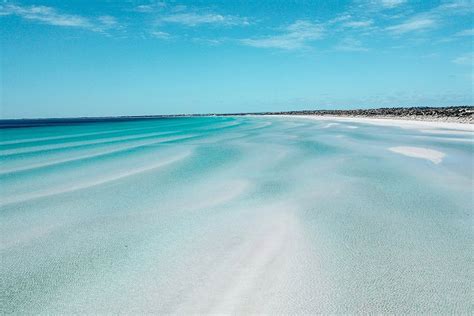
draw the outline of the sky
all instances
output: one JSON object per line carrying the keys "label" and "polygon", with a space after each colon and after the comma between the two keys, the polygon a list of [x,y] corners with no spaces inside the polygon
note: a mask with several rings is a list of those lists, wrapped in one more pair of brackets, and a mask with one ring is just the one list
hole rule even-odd
{"label": "sky", "polygon": [[0,117],[6,118],[66,117],[198,113],[218,113],[405,106],[473,105],[473,7],[473,0],[420,1],[398,0],[338,0],[316,1],[300,0],[142,1],[101,1],[79,0],[57,1],[0,1],[0,103]]}

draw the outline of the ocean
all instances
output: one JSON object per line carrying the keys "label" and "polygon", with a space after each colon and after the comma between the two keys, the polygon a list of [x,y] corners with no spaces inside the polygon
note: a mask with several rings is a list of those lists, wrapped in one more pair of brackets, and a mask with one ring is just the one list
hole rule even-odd
{"label": "ocean", "polygon": [[18,126],[10,121],[0,132],[0,314],[143,313],[209,314],[214,313],[238,314],[391,313],[471,313],[473,281],[473,207],[474,133],[472,129],[446,129],[433,124],[392,124],[387,126],[365,122],[297,117],[228,116],[121,120],[27,122]]}

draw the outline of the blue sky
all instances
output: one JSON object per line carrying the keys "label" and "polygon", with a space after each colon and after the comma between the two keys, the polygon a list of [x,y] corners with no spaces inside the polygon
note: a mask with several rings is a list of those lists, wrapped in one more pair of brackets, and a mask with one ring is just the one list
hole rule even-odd
{"label": "blue sky", "polygon": [[5,118],[90,116],[265,111],[427,105],[473,105],[473,1],[456,0],[442,1],[378,0],[316,1],[293,0],[233,1],[46,1],[0,1],[1,44],[1,116]]}

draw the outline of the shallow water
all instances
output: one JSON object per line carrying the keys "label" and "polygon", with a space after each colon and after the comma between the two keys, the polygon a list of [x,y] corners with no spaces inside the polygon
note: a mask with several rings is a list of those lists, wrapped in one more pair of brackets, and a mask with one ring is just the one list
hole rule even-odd
{"label": "shallow water", "polygon": [[472,132],[437,129],[410,129],[353,122],[329,121],[283,117],[203,117],[75,124],[0,130],[1,187],[0,236],[0,313],[354,313],[358,312],[399,313],[467,313],[471,311],[473,234],[472,230],[474,137]]}

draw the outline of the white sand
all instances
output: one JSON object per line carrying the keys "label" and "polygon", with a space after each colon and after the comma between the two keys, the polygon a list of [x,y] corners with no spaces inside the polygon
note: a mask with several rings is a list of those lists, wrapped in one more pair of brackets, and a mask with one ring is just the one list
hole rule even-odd
{"label": "white sand", "polygon": [[[76,141],[56,144],[48,145],[43,145],[33,146],[21,148],[17,148],[4,150],[0,150],[0,155],[5,155],[22,154],[31,153],[49,150],[71,148],[86,145],[101,144],[108,143],[116,141],[121,141],[139,139],[157,136],[157,137],[165,135],[175,133],[167,131],[168,132],[157,132],[125,136],[109,137],[101,139],[90,140],[84,141]],[[169,139],[174,140],[172,136]]]}
{"label": "white sand", "polygon": [[364,123],[376,125],[389,126],[394,126],[403,128],[414,129],[425,129],[429,130],[434,129],[441,129],[456,130],[463,131],[474,132],[474,124],[461,123],[449,122],[427,121],[422,121],[403,119],[372,118],[347,117],[333,116],[302,115],[282,115],[282,117],[303,118],[307,118],[315,120],[326,121],[336,121],[351,122]]}
{"label": "white sand", "polygon": [[329,127],[340,125],[339,123],[329,123],[322,128],[331,128]]}
{"label": "white sand", "polygon": [[189,135],[169,137],[161,138],[157,140],[155,139],[151,140],[139,141],[126,146],[120,145],[108,150],[100,150],[100,149],[93,153],[88,153],[81,155],[74,155],[71,157],[61,159],[53,160],[47,160],[46,162],[42,162],[19,166],[11,168],[3,168],[0,171],[0,175],[15,172],[35,169],[38,168],[46,167],[58,164],[97,157],[110,154],[147,146],[158,144],[170,141],[186,139],[195,137],[198,134],[193,134]]}
{"label": "white sand", "polygon": [[189,150],[168,158],[133,169],[126,170],[121,173],[117,173],[106,175],[84,182],[74,182],[68,186],[56,187],[29,193],[21,194],[7,198],[3,198],[0,202],[0,206],[4,206],[13,203],[23,202],[34,199],[81,190],[100,185],[110,182],[120,180],[127,177],[157,169],[184,159],[191,155],[191,150]]}
{"label": "white sand", "polygon": [[[295,284],[299,284],[305,279],[300,279],[302,270],[294,263],[305,258],[309,249],[298,220],[291,212],[285,212],[293,206],[281,204],[262,208],[263,214],[245,220],[245,227],[237,221],[234,226],[226,228],[223,236],[216,235],[207,242],[211,245],[212,252],[206,251],[210,265],[190,266],[187,275],[182,273],[176,278],[182,278],[186,285],[183,290],[179,291],[180,299],[172,314],[211,314],[215,315],[248,314],[272,314],[270,310],[281,310],[280,291],[292,291]],[[224,244],[225,248],[221,255],[214,253],[222,247],[214,244],[217,240],[219,244]],[[291,275],[294,279],[288,279],[287,275]],[[202,269],[198,274],[196,268]],[[245,229],[242,233],[239,229]]]}
{"label": "white sand", "polygon": [[445,156],[445,153],[431,149],[419,147],[397,146],[399,147],[393,147],[389,148],[390,151],[407,156],[417,158],[429,160],[435,164],[440,164]]}

